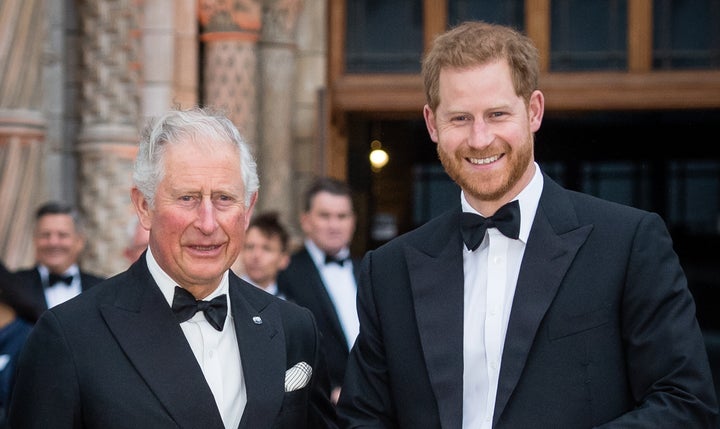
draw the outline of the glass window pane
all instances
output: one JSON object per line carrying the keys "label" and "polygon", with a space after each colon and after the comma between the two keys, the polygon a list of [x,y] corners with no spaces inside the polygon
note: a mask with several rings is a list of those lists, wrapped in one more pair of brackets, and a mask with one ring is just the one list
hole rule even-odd
{"label": "glass window pane", "polygon": [[449,209],[458,204],[460,192],[460,188],[445,172],[442,166],[438,164],[425,164],[416,166],[414,170],[414,192],[413,209],[414,207],[413,219],[414,225],[419,226]]}
{"label": "glass window pane", "polygon": [[348,73],[396,72],[415,73],[420,72],[423,38],[422,2],[415,0],[354,0],[347,2],[346,66]]}
{"label": "glass window pane", "polygon": [[565,164],[561,162],[555,161],[544,162],[537,160],[542,172],[546,174],[563,187],[567,187],[564,178],[566,171]]}
{"label": "glass window pane", "polygon": [[669,222],[671,226],[679,228],[688,233],[717,233],[720,213],[720,161],[674,161],[670,163],[669,212]]}
{"label": "glass window pane", "polygon": [[650,189],[648,171],[642,164],[628,161],[584,163],[582,173],[582,186],[581,191],[608,200],[631,206],[642,208],[648,204]]}
{"label": "glass window pane", "polygon": [[654,69],[679,69],[716,68],[720,66],[720,8],[720,0],[685,0],[681,1],[657,0],[654,4],[653,65]]}
{"label": "glass window pane", "polygon": [[550,67],[552,71],[613,70],[625,70],[627,66],[627,0],[552,0],[551,5],[551,48]]}
{"label": "glass window pane", "polygon": [[448,0],[448,18],[450,26],[456,25],[464,21],[473,20],[483,20],[489,22],[500,24],[509,25],[520,30],[524,28],[524,0],[510,0],[500,2],[496,0]]}

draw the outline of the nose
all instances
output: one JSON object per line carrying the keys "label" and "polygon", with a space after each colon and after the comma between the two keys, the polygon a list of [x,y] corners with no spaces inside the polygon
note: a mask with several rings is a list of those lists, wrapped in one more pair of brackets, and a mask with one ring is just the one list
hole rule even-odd
{"label": "nose", "polygon": [[47,243],[51,246],[56,247],[63,243],[60,234],[52,233],[54,234],[50,234],[47,238]]}
{"label": "nose", "polygon": [[249,259],[254,261],[255,260],[259,259],[260,251],[257,247],[254,247],[247,251],[249,255]]}
{"label": "nose", "polygon": [[482,148],[491,144],[494,139],[494,133],[492,132],[491,125],[481,118],[473,122],[468,140],[469,145],[474,148]]}
{"label": "nose", "polygon": [[196,222],[196,226],[202,233],[210,235],[217,227],[217,220],[214,206],[209,198],[203,198],[198,207],[198,216]]}

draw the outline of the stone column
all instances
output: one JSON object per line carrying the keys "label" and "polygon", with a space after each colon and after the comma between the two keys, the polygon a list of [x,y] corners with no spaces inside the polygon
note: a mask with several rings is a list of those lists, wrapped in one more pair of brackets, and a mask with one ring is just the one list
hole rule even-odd
{"label": "stone column", "polygon": [[259,65],[261,111],[259,133],[258,168],[261,186],[260,196],[258,202],[258,211],[273,210],[280,212],[284,224],[291,225],[295,222],[295,214],[293,208],[293,162],[292,155],[293,151],[292,138],[293,110],[295,103],[295,79],[297,71],[296,58],[297,54],[296,33],[298,17],[302,7],[302,0],[265,0],[263,11],[263,23],[260,42]]}
{"label": "stone column", "polygon": [[82,35],[81,60],[82,84],[80,106],[81,128],[77,149],[79,156],[79,197],[80,209],[87,223],[88,243],[82,260],[83,268],[106,276],[116,273],[128,267],[121,254],[127,240],[125,227],[133,213],[130,197],[132,163],[136,154],[140,116],[139,107],[140,36],[138,16],[141,10],[141,0],[95,0],[79,2]]}
{"label": "stone column", "polygon": [[34,224],[34,212],[38,204],[37,197],[42,198],[41,179],[42,152],[45,134],[45,121],[39,112],[7,109],[0,109],[0,238],[0,258],[8,267],[15,269],[32,265],[34,258],[34,250],[31,237]]}
{"label": "stone column", "polygon": [[34,219],[34,210],[44,196],[42,185],[42,159],[46,130],[46,122],[42,114],[43,89],[41,73],[43,69],[43,44],[46,36],[44,0],[30,0],[20,1],[0,0],[0,83],[0,238],[0,259],[11,269],[27,266],[33,263],[33,252],[31,236]]}
{"label": "stone column", "polygon": [[200,0],[199,15],[201,27],[201,40],[204,44],[203,75],[204,105],[223,110],[234,122],[255,152],[258,145],[257,138],[257,117],[258,113],[257,88],[257,43],[261,26],[261,7],[260,0]]}

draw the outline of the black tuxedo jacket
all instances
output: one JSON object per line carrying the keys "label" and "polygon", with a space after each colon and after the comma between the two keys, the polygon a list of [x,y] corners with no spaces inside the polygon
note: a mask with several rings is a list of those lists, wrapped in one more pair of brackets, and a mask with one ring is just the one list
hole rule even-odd
{"label": "black tuxedo jacket", "polygon": [[[20,270],[15,273],[21,281],[24,286],[28,289],[37,307],[47,310],[48,306],[44,292],[44,288],[37,265],[36,267],[24,270]],[[105,279],[99,276],[80,270],[80,281],[82,293],[104,280]]]}
{"label": "black tuxedo jacket", "polygon": [[[339,317],[317,267],[313,261],[307,249],[304,247],[291,256],[291,260],[287,268],[279,273],[277,281],[279,290],[290,300],[309,309],[313,312],[323,337],[323,349],[327,358],[331,383],[334,388],[342,384],[349,352],[346,338],[341,325]],[[352,260],[356,284],[359,278],[360,260]]]}
{"label": "black tuxedo jacket", "polygon": [[[10,422],[13,429],[125,429],[152,428],[223,429],[223,423],[210,389],[174,314],[148,270],[145,257],[141,257],[129,269],[64,303],[47,310],[36,324],[20,358],[15,388],[10,407]],[[333,408],[329,400],[329,383],[319,352],[319,336],[311,312],[266,293],[230,273],[229,293],[246,386],[247,402],[239,428],[244,429],[260,429],[335,428]],[[286,393],[284,387],[286,369],[301,361],[307,362],[313,369],[311,381],[305,388]],[[261,325],[252,321],[255,315],[262,319]]]}
{"label": "black tuxedo jacket", "polygon": [[[544,186],[521,265],[505,340],[492,428],[716,428],[717,404],[703,339],[695,317],[695,305],[665,225],[657,215],[565,190],[545,176]],[[460,229],[460,206],[423,226],[367,254],[363,261],[358,301],[361,330],[351,354],[338,407],[342,427],[461,429],[463,404],[463,246]]]}

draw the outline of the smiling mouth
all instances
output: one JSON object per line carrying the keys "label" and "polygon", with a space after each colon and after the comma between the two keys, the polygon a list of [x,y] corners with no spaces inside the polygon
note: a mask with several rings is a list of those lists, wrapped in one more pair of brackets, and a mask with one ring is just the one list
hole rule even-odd
{"label": "smiling mouth", "polygon": [[498,160],[502,155],[495,155],[495,156],[484,158],[467,158],[468,161],[473,164],[478,165],[482,165],[489,164]]}
{"label": "smiling mouth", "polygon": [[210,251],[218,248],[221,247],[217,245],[203,246],[195,245],[197,246],[190,246],[194,249],[200,251]]}

